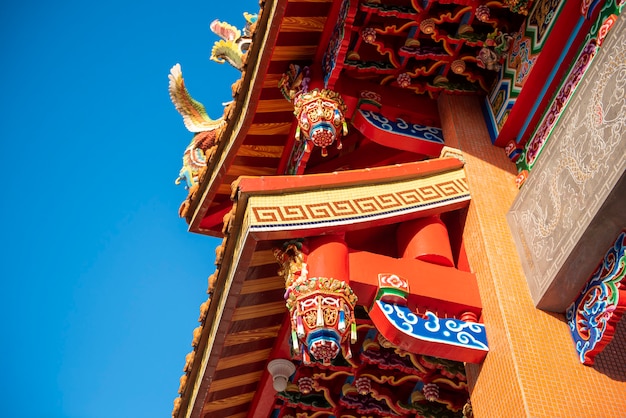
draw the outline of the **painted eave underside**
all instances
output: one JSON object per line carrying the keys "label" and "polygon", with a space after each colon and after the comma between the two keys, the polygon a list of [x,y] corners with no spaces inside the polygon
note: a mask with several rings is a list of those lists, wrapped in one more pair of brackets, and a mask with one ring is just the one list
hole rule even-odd
{"label": "painted eave underside", "polygon": [[[292,103],[284,98],[277,85],[290,64],[305,65],[322,61],[338,18],[342,2],[327,0],[276,0],[261,3],[260,19],[252,27],[252,44],[244,57],[241,78],[232,85],[234,100],[225,108],[224,117],[227,123],[216,131],[216,144],[206,151],[207,167],[199,173],[199,183],[192,187],[188,197],[181,207],[180,215],[186,218],[190,231],[215,236],[222,236],[222,218],[230,209],[231,183],[241,176],[269,176],[284,173],[285,159],[289,154],[295,131]],[[421,114],[412,122],[435,127],[439,124],[437,112],[427,110],[436,107],[435,99],[417,89],[407,89],[389,85],[385,87],[393,91],[397,100],[414,100],[411,112]],[[440,67],[449,68],[447,61],[459,58],[459,50],[442,61],[425,59],[414,65],[413,72],[430,74]],[[341,87],[346,90],[366,85],[374,91],[383,84],[382,80],[370,82],[365,79],[355,78],[347,72]],[[395,164],[425,158],[416,151],[411,159],[390,161]],[[316,171],[335,170],[328,164],[317,165]],[[482,75],[469,72],[467,78],[486,80]],[[370,155],[377,155],[381,148],[370,148]],[[427,71],[420,67],[425,62],[430,63]],[[465,94],[462,88],[453,94]],[[461,12],[457,10],[455,19],[459,19]],[[352,168],[369,166],[363,161],[361,166]],[[396,110],[407,111],[400,106]],[[355,25],[351,30],[359,30]],[[491,77],[493,72],[486,71]],[[383,74],[384,79],[390,78]]]}
{"label": "painted eave underside", "polygon": [[[258,21],[252,28],[252,44],[244,57],[241,78],[232,85],[233,100],[224,110],[225,125],[216,132],[216,146],[207,152],[207,168],[200,173],[200,182],[191,188],[188,196],[181,206],[180,215],[188,221],[190,231],[215,236],[224,236],[222,216],[232,216],[231,183],[241,176],[275,175],[293,120],[292,104],[283,98],[277,86],[282,74],[291,62],[312,60],[320,40],[333,0],[278,0],[261,2]],[[267,248],[258,248],[248,255],[247,266],[264,278],[239,291],[244,304],[247,293],[273,300],[266,306],[254,305],[250,308],[240,310],[230,320],[238,320],[242,326],[240,331],[230,333],[226,339],[222,333],[221,349],[229,351],[229,357],[213,367],[212,373],[221,373],[224,377],[223,383],[211,385],[213,391],[223,393],[204,411],[208,387],[213,377],[208,375],[207,364],[216,336],[209,340],[209,335],[219,323],[216,315],[224,313],[222,305],[217,302],[230,292],[223,287],[227,268],[219,268],[232,264],[233,250],[225,251],[227,236],[216,251],[216,271],[209,279],[209,298],[200,308],[200,326],[194,330],[193,349],[186,357],[179,389],[180,396],[174,400],[173,417],[203,416],[212,410],[249,407],[263,368],[280,327],[286,309],[283,300],[284,280],[276,275],[277,266],[269,243]],[[203,228],[202,221],[211,210],[218,218],[215,228]],[[234,375],[231,366],[243,364],[242,357],[253,371],[241,373],[240,367]],[[228,390],[239,390],[240,395],[228,396]],[[228,414],[223,416],[245,416],[246,414]],[[259,309],[266,315],[258,318]],[[214,356],[213,361],[222,357]],[[220,274],[224,277],[219,283]]]}

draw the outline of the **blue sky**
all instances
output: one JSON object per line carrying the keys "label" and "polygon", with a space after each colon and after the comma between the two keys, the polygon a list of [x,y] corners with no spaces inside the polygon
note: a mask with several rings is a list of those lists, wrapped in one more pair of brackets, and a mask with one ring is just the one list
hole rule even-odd
{"label": "blue sky", "polygon": [[173,184],[181,165],[182,154],[191,137],[169,99],[167,75],[171,66],[180,61],[189,92],[206,106],[212,118],[222,115],[221,103],[230,100],[230,86],[239,76],[238,70],[209,61],[211,46],[217,38],[208,27],[215,17],[241,27],[244,11],[258,12],[258,2],[124,1],[80,2],[8,1],[0,4],[0,51],[2,94],[0,124],[0,157],[3,189],[0,212],[3,247],[0,260],[2,337],[0,347],[2,417],[169,417],[198,315],[199,304],[206,298],[207,277],[214,271],[214,248],[218,240],[189,233],[177,210],[187,191]]}

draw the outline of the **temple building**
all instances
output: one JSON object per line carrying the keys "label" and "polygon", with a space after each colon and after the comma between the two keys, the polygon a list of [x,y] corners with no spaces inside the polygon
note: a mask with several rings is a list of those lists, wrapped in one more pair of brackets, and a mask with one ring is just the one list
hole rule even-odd
{"label": "temple building", "polygon": [[179,179],[189,193],[179,209],[191,232],[224,238],[216,250],[216,267],[208,279],[208,298],[202,305],[172,414],[173,418],[432,417],[613,417],[626,415],[626,320],[620,320],[626,308],[626,30],[622,0],[308,0],[261,0],[259,13],[245,14],[240,23],[214,21],[210,27],[217,36],[211,59],[240,69],[242,77],[232,85],[233,100],[215,120],[187,93],[180,64],[170,70],[170,96],[194,137],[185,151]]}

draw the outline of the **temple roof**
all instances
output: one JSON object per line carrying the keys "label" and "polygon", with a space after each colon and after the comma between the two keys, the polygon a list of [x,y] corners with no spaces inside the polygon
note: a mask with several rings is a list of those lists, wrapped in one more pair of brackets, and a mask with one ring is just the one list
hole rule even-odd
{"label": "temple roof", "polygon": [[[221,236],[222,217],[230,210],[230,184],[240,176],[265,176],[290,172],[290,156],[295,145],[294,105],[283,96],[278,86],[290,65],[313,65],[311,70],[317,78],[324,76],[326,87],[340,91],[351,113],[356,111],[340,152],[331,146],[329,158],[322,158],[316,151],[307,155],[306,172],[311,173],[360,168],[407,162],[437,156],[440,149],[390,145],[409,141],[374,142],[367,134],[369,120],[355,110],[359,95],[369,94],[377,97],[385,117],[435,130],[440,127],[435,98],[443,90],[457,94],[483,94],[494,78],[494,69],[486,68],[478,58],[483,50],[492,53],[503,46],[504,35],[519,25],[520,15],[510,12],[501,1],[488,2],[492,14],[482,15],[478,3],[463,0],[438,2],[387,1],[349,2],[319,0],[310,2],[279,0],[265,3],[257,21],[251,28],[252,43],[243,58],[242,75],[232,86],[234,101],[225,108],[226,125],[217,130],[215,144],[206,151],[207,165],[180,210],[193,232]],[[319,63],[328,61],[327,55],[336,50],[344,64],[321,68]],[[421,49],[440,49],[440,54],[396,56],[394,50],[401,54]],[[398,82],[397,77],[410,77],[408,86]],[[344,32],[337,34],[337,20],[344,23]],[[371,30],[377,34],[372,40],[366,36]],[[373,112],[371,117],[381,119]],[[370,61],[377,64],[369,68]]]}

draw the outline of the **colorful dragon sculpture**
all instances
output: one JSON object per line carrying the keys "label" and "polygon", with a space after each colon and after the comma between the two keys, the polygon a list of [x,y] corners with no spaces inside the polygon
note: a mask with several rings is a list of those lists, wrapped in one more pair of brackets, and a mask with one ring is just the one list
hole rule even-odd
{"label": "colorful dragon sculpture", "polygon": [[197,184],[199,173],[202,167],[206,166],[206,151],[215,144],[216,130],[226,123],[222,117],[216,120],[211,119],[208,115],[203,105],[192,98],[186,89],[182,75],[180,64],[176,64],[171,68],[169,76],[169,91],[170,97],[176,109],[181,115],[187,129],[191,132],[195,134],[192,140],[185,150],[183,157],[183,166],[175,183],[179,184],[184,180],[186,185],[185,188],[188,189]]}

